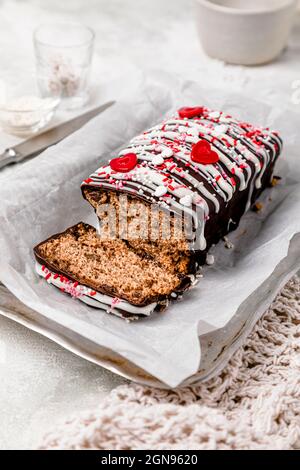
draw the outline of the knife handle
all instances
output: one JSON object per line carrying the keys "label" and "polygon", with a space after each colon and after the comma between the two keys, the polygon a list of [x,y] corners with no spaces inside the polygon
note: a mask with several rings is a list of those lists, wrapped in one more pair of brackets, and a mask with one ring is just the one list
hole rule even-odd
{"label": "knife handle", "polygon": [[3,154],[0,155],[0,169],[10,164],[20,162],[18,161],[22,160],[22,155],[13,148],[9,148],[5,150]]}

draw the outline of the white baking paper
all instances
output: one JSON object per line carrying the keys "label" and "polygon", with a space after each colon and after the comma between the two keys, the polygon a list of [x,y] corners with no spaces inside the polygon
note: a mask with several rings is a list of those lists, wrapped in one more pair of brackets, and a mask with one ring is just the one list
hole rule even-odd
{"label": "white baking paper", "polygon": [[[198,84],[153,75],[152,81],[143,82],[139,79],[131,91],[126,90],[127,99],[121,99],[111,108],[61,143],[49,149],[37,158],[0,172],[0,279],[23,303],[40,313],[68,337],[78,338],[82,345],[86,341],[111,349],[171,387],[175,387],[198,370],[201,355],[198,335],[210,334],[228,324],[239,309],[271,275],[277,266],[287,255],[291,238],[300,232],[300,159],[300,116],[246,99],[242,96],[228,94],[223,90],[203,90]],[[248,213],[237,231],[229,237],[235,243],[235,249],[227,250],[222,242],[214,250],[215,266],[205,268],[205,278],[179,302],[172,304],[166,312],[129,324],[120,319],[89,307],[65,295],[39,278],[34,272],[34,261],[32,249],[37,243],[81,220],[95,224],[97,219],[90,206],[81,196],[80,184],[102,161],[115,154],[116,150],[137,133],[159,121],[163,115],[181,105],[203,104],[212,108],[221,109],[245,120],[279,130],[285,142],[284,151],[276,172],[284,178],[279,186],[266,192],[263,198],[264,209],[260,214]],[[122,80],[117,86],[122,90]]]}

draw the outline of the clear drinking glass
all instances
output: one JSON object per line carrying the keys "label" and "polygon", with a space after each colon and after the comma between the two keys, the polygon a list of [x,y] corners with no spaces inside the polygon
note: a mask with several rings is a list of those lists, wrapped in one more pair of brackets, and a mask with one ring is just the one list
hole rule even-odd
{"label": "clear drinking glass", "polygon": [[60,24],[43,24],[34,32],[34,42],[36,59],[37,79],[39,87],[43,96],[49,96],[49,94],[55,96],[60,95],[64,108],[71,109],[82,107],[89,100],[89,77],[93,52],[94,38],[95,36],[93,30],[88,27],[75,23],[62,23]]}

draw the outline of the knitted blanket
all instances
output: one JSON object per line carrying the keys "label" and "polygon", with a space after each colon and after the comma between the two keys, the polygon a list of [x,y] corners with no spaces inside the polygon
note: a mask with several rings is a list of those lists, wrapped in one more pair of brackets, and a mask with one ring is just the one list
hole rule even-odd
{"label": "knitted blanket", "polygon": [[208,382],[187,389],[171,391],[160,390],[133,384],[121,386],[115,389],[94,409],[68,419],[44,437],[40,447],[44,449],[116,449],[120,450],[139,449],[300,449],[300,278],[294,277],[285,287],[262,318],[257,324],[245,343],[237,352],[223,371],[216,377]]}

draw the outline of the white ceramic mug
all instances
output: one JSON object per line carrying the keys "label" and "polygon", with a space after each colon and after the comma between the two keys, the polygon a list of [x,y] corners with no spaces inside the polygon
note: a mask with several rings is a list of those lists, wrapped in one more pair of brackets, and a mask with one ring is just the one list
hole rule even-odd
{"label": "white ceramic mug", "polygon": [[280,54],[286,45],[293,23],[298,1],[294,0],[195,0],[196,8],[196,19],[198,31],[205,52],[211,57],[220,59],[226,62],[243,65],[256,65],[270,62]]}

